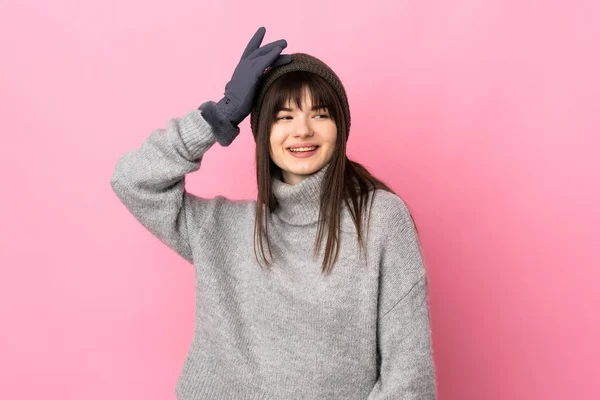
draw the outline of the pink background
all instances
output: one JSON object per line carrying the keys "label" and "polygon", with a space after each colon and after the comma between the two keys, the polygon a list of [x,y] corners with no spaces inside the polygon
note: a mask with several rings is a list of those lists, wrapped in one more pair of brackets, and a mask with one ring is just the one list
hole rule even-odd
{"label": "pink background", "polygon": [[[193,332],[194,269],[141,227],[112,193],[109,179],[119,155],[139,145],[154,130],[210,99],[218,100],[249,38],[261,24],[268,28],[264,43],[285,37],[289,43],[288,52],[307,52],[320,57],[337,71],[349,92],[353,123],[348,156],[363,163],[398,192],[410,206],[420,231],[430,278],[433,338],[440,399],[539,400],[600,398],[600,298],[599,279],[600,173],[599,6],[594,2],[480,0],[401,2],[299,1],[40,1],[0,1],[2,145],[0,149],[0,170],[2,174],[0,262],[0,399],[174,399],[174,386]],[[240,136],[229,148],[212,147],[200,171],[187,177],[188,189],[198,195],[254,198],[253,140],[246,119]]]}

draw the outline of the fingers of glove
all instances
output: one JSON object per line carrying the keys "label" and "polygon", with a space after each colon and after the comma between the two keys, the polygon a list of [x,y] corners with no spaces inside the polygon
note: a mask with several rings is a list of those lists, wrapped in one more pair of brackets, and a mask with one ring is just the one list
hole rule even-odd
{"label": "fingers of glove", "polygon": [[282,39],[265,45],[256,50],[250,55],[249,59],[256,59],[260,57],[270,53],[274,48],[280,48],[281,50],[287,47],[287,41]]}
{"label": "fingers of glove", "polygon": [[253,36],[247,45],[245,49],[241,58],[241,60],[243,60],[248,57],[251,53],[258,49],[259,49],[260,45],[261,44],[265,34],[266,30],[264,27],[260,27]]}
{"label": "fingers of glove", "polygon": [[282,54],[275,60],[271,66],[274,67],[275,67],[287,64],[291,62],[293,60],[292,59],[291,55],[283,54]]}
{"label": "fingers of glove", "polygon": [[280,54],[283,50],[281,47],[275,47],[268,53],[256,60],[257,62],[257,70],[258,76],[262,75],[267,67],[271,67],[274,61],[278,58]]}

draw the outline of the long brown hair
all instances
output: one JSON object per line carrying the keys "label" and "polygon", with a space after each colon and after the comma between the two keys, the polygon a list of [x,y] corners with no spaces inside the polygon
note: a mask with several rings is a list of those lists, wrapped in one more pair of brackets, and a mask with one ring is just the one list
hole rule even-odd
{"label": "long brown hair", "polygon": [[[314,247],[315,256],[320,251],[326,224],[328,228],[324,257],[322,265],[322,273],[330,274],[338,258],[341,227],[342,200],[346,203],[356,228],[358,245],[361,251],[366,249],[363,233],[363,219],[370,198],[372,208],[375,188],[394,193],[387,185],[375,177],[360,163],[349,160],[346,155],[346,143],[348,131],[342,112],[342,107],[333,89],[325,80],[315,74],[302,71],[294,71],[286,74],[277,79],[269,89],[264,99],[260,110],[256,143],[256,171],[258,191],[256,207],[254,250],[258,262],[257,245],[268,268],[271,266],[265,255],[263,231],[262,227],[264,222],[267,247],[271,258],[273,257],[269,237],[269,215],[278,207],[277,200],[272,192],[271,178],[281,170],[270,158],[270,131],[279,110],[292,100],[300,109],[305,88],[310,94],[312,103],[326,106],[337,127],[337,137],[334,152],[322,184],[328,190],[321,190],[319,224]],[[368,196],[371,191],[373,196]]]}

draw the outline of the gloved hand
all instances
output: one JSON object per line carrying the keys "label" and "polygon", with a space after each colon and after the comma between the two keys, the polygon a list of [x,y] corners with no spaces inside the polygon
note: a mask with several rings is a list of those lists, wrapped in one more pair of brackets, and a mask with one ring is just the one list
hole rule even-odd
{"label": "gloved hand", "polygon": [[228,146],[239,133],[238,125],[249,115],[252,109],[252,104],[258,83],[267,68],[282,65],[291,62],[291,55],[280,55],[288,43],[284,40],[279,40],[260,47],[266,31],[265,27],[260,27],[249,42],[234,72],[230,81],[226,84],[224,96],[218,103],[206,102],[199,107],[207,121],[213,126],[217,139],[221,145]]}
{"label": "gloved hand", "polygon": [[234,125],[238,125],[250,114],[252,107],[252,103],[258,82],[267,68],[285,64],[291,62],[291,55],[279,55],[287,45],[286,40],[279,40],[260,47],[266,31],[265,27],[260,27],[249,42],[230,80],[225,87],[224,98],[217,103],[218,110],[225,115]]}

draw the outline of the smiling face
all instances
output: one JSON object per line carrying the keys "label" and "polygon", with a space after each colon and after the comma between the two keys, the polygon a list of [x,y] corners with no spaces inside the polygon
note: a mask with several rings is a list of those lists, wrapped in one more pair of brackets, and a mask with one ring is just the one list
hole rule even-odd
{"label": "smiling face", "polygon": [[281,169],[283,178],[286,183],[295,184],[301,181],[309,175],[318,171],[331,161],[336,146],[337,126],[328,109],[324,104],[313,104],[311,93],[308,88],[304,87],[302,92],[301,103],[297,104],[291,99],[285,102],[276,113],[275,120],[271,126],[270,137],[270,156],[273,162]]}

